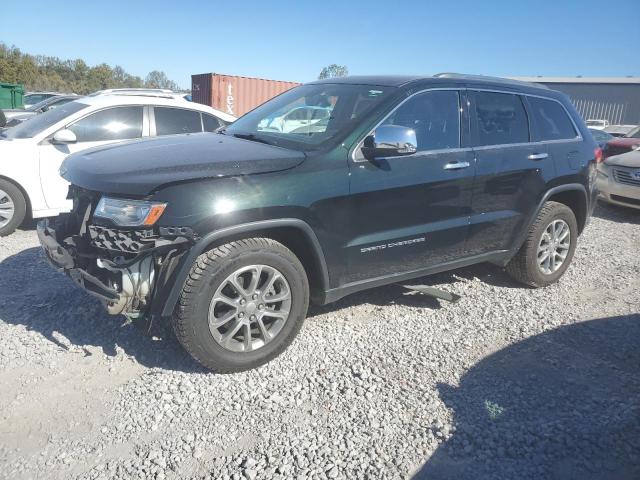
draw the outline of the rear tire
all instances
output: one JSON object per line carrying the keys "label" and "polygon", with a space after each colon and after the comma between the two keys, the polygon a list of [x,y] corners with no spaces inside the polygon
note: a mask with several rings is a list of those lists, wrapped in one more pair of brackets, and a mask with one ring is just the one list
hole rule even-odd
{"label": "rear tire", "polygon": [[309,299],[309,286],[305,270],[299,260],[290,250],[280,243],[268,238],[249,238],[228,243],[215,248],[199,256],[193,266],[182,290],[173,318],[173,327],[179,341],[194,359],[210,370],[220,373],[229,373],[252,369],[268,362],[284,351],[298,333],[306,316]]}
{"label": "rear tire", "polygon": [[578,232],[577,222],[573,211],[566,205],[551,201],[544,204],[530,229],[524,243],[518,252],[511,260],[506,267],[507,273],[516,280],[533,287],[544,287],[556,282],[564,273],[570,264],[576,247]]}
{"label": "rear tire", "polygon": [[15,231],[18,226],[22,223],[26,216],[27,208],[26,200],[21,190],[15,184],[0,178],[0,237],[9,235]]}

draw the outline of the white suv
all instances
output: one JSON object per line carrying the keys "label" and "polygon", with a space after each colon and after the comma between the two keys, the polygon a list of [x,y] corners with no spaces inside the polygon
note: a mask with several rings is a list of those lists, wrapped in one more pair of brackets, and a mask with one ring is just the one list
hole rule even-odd
{"label": "white suv", "polygon": [[157,136],[212,131],[234,121],[235,117],[203,105],[166,95],[144,95],[103,94],[82,98],[41,114],[0,133],[0,236],[7,235],[14,231],[27,215],[36,218],[54,216],[70,209],[70,202],[66,199],[69,184],[59,176],[58,170],[62,162],[68,155],[88,148],[121,141]]}

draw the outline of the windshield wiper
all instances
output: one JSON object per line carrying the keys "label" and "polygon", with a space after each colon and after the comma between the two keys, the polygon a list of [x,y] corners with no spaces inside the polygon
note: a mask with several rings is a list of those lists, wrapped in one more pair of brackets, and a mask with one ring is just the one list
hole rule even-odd
{"label": "windshield wiper", "polygon": [[270,142],[260,137],[259,137],[252,133],[232,133],[233,136],[237,138],[253,141],[266,144],[268,145],[272,145]]}

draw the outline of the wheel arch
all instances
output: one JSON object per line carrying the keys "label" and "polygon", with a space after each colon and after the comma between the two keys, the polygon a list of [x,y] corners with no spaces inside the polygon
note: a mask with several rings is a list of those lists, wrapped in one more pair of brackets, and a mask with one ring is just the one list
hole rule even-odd
{"label": "wheel arch", "polygon": [[545,192],[532,214],[522,229],[508,254],[497,264],[504,266],[511,260],[521,248],[532,225],[546,202],[551,201],[555,201],[567,205],[573,212],[576,217],[580,234],[586,225],[589,209],[587,192],[584,186],[579,183],[570,183],[551,188]]}
{"label": "wheel arch", "polygon": [[581,185],[581,189],[574,188],[557,190],[545,197],[539,208],[541,208],[545,202],[550,201],[561,203],[569,207],[575,215],[578,226],[578,232],[580,235],[586,226],[587,214],[588,211],[586,190]]}
{"label": "wheel arch", "polygon": [[6,181],[10,183],[20,190],[25,200],[26,204],[26,214],[27,218],[32,218],[32,210],[31,201],[29,196],[25,188],[18,182],[12,178],[5,176],[0,174],[0,180]]}
{"label": "wheel arch", "polygon": [[162,305],[152,306],[151,315],[158,314],[165,318],[170,317],[179,297],[180,292],[192,266],[199,255],[219,245],[243,238],[256,237],[270,238],[281,243],[291,250],[299,258],[305,269],[309,281],[312,297],[320,298],[329,287],[329,277],[326,263],[321,245],[311,227],[302,220],[294,218],[252,222],[234,226],[209,233],[196,242],[184,255],[167,285],[169,292],[155,292],[164,300]]}

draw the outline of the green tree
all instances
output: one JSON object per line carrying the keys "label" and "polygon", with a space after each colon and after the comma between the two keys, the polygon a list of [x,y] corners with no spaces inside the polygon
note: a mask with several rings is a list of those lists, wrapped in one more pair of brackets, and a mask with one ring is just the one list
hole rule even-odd
{"label": "green tree", "polygon": [[57,57],[40,55],[36,56],[23,53],[15,46],[8,46],[0,41],[0,82],[18,83],[24,85],[27,90],[51,90],[84,94],[103,89],[112,88],[137,88],[145,86],[155,88],[168,88],[179,91],[179,86],[167,77],[165,73],[157,70],[150,72],[145,81],[138,76],[129,74],[120,66],[112,67],[106,64],[89,67],[83,59],[64,60]]}
{"label": "green tree", "polygon": [[168,79],[165,73],[161,71],[154,70],[147,75],[145,79],[145,86],[149,88],[159,88],[175,90],[179,89],[178,85],[174,82]]}
{"label": "green tree", "polygon": [[321,71],[318,78],[322,79],[347,76],[349,73],[347,66],[342,66],[335,64],[331,64],[331,65],[324,67]]}

